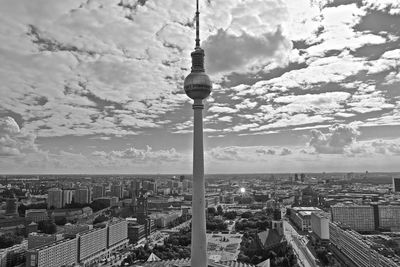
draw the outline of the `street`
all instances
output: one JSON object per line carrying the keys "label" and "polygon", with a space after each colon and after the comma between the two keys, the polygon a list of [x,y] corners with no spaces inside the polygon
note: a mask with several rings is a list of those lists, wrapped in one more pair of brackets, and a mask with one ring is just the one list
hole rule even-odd
{"label": "street", "polygon": [[291,244],[296,255],[297,256],[299,265],[303,267],[316,267],[318,266],[315,261],[315,259],[311,253],[308,249],[306,245],[307,240],[306,242],[302,236],[297,233],[296,229],[286,220],[283,221],[284,233],[285,237],[290,244]]}

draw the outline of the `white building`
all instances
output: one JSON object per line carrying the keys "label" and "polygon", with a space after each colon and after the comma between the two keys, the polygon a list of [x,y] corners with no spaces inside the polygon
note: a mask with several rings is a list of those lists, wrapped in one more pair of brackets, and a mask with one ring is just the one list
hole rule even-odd
{"label": "white building", "polygon": [[37,249],[28,250],[26,258],[26,267],[38,267],[61,266],[67,266],[76,264],[77,262],[78,238],[73,238],[71,239],[65,239],[43,246],[36,248]]}
{"label": "white building", "polygon": [[321,213],[320,213],[315,212],[311,213],[311,230],[317,235],[319,239],[324,240],[329,240],[329,221],[330,223],[329,215],[321,212]]}
{"label": "white building", "polygon": [[107,234],[108,228],[96,228],[80,233],[79,234],[79,253],[78,258],[79,262],[90,260],[90,258],[96,258],[98,253],[107,248]]}
{"label": "white building", "polygon": [[63,208],[66,204],[70,204],[72,202],[73,196],[73,190],[63,190],[62,203]]}
{"label": "white building", "polygon": [[114,245],[127,239],[128,235],[128,222],[124,220],[120,221],[114,222],[109,223],[108,230],[108,245],[109,247]]}

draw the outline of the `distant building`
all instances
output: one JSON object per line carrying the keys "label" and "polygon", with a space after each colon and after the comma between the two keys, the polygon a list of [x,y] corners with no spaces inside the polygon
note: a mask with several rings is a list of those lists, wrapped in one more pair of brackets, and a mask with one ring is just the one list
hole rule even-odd
{"label": "distant building", "polygon": [[108,207],[110,207],[117,206],[118,202],[118,198],[116,197],[100,197],[102,198],[98,198],[95,200],[101,203],[102,203]]}
{"label": "distant building", "polygon": [[146,232],[145,225],[137,224],[139,223],[129,222],[128,225],[128,236],[129,242],[134,244],[135,243],[137,242],[141,239],[145,237],[146,237]]}
{"label": "distant building", "polygon": [[89,203],[89,191],[87,187],[82,187],[77,189],[76,189],[74,193],[74,202],[76,203],[85,204]]}
{"label": "distant building", "polygon": [[32,233],[28,235],[28,249],[32,249],[58,241],[63,239],[63,235],[61,234],[46,234],[36,233]]}
{"label": "distant building", "polygon": [[49,218],[48,214],[46,209],[30,209],[25,211],[25,217],[26,219],[37,223],[41,221],[48,220]]}
{"label": "distant building", "polygon": [[6,200],[5,215],[8,216],[18,216],[18,203],[16,198],[14,197],[12,198],[7,198]]}
{"label": "distant building", "polygon": [[311,231],[311,214],[314,212],[320,212],[322,211],[318,208],[314,207],[294,207],[289,209],[290,211],[290,218],[291,220],[297,227],[299,229],[302,231]]}
{"label": "distant building", "polygon": [[172,212],[155,213],[150,215],[150,218],[154,220],[156,226],[162,228],[169,226],[167,225],[174,221],[182,215],[182,212],[180,211],[170,211]]}
{"label": "distant building", "polygon": [[137,222],[145,226],[145,229],[146,237],[155,231],[155,225],[154,220],[149,218],[148,213],[148,204],[147,197],[145,197],[142,193],[137,199],[137,207],[136,212]]}
{"label": "distant building", "polygon": [[349,205],[338,204],[331,207],[331,214],[333,222],[339,222],[346,225],[352,229],[356,231],[372,231],[376,229],[375,225],[374,208],[369,205],[353,205],[355,204]]}
{"label": "distant building", "polygon": [[93,195],[93,200],[95,200],[95,199],[103,197],[105,194],[105,190],[103,185],[95,185],[94,187],[93,185],[92,197]]}
{"label": "distant building", "polygon": [[124,198],[123,197],[123,189],[122,185],[111,185],[111,196],[118,197],[120,199]]}
{"label": "distant building", "polygon": [[400,192],[400,177],[396,177],[398,178],[393,177],[392,179],[393,187],[393,191],[396,192]]}
{"label": "distant building", "polygon": [[48,208],[62,208],[63,195],[63,191],[61,189],[57,188],[52,188],[48,190],[48,194],[47,203]]}
{"label": "distant building", "polygon": [[65,207],[65,205],[70,204],[72,202],[73,198],[73,190],[64,189],[62,193],[63,193],[62,200],[62,206]]}

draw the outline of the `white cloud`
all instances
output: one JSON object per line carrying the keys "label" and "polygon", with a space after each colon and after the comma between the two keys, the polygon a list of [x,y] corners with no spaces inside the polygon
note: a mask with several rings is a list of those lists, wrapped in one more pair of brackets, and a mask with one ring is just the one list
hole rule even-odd
{"label": "white cloud", "polygon": [[24,131],[21,131],[18,125],[15,120],[10,116],[0,118],[0,157],[17,156],[23,156],[27,153],[37,152],[38,149],[35,143],[35,136]]}
{"label": "white cloud", "polygon": [[335,124],[330,128],[328,133],[324,133],[318,130],[311,130],[311,137],[309,145],[314,148],[317,153],[326,154],[341,154],[345,152],[345,148],[353,143],[356,139],[359,134],[358,130],[354,127],[347,125],[343,125]]}
{"label": "white cloud", "polygon": [[107,153],[103,151],[94,151],[91,155],[96,156],[104,157],[108,159],[128,159],[134,162],[168,162],[179,161],[183,158],[182,154],[177,152],[174,148],[167,150],[159,150],[155,151],[149,146],[147,146],[146,149],[138,149],[134,147],[131,147],[124,150],[118,150]]}

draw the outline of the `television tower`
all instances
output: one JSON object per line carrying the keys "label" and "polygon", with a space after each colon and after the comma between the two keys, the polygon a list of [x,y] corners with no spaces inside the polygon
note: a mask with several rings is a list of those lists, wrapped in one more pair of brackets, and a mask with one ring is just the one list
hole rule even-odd
{"label": "television tower", "polygon": [[193,177],[192,216],[191,256],[191,267],[207,267],[207,249],[206,230],[205,207],[205,193],[204,170],[203,134],[203,116],[202,112],[204,108],[203,99],[207,98],[211,92],[212,84],[209,76],[205,73],[204,62],[205,51],[200,47],[199,28],[199,5],[198,0],[196,0],[196,30],[195,49],[191,54],[192,62],[191,73],[185,78],[184,85],[185,92],[190,98],[194,100],[192,107],[194,111],[194,124],[193,147]]}

